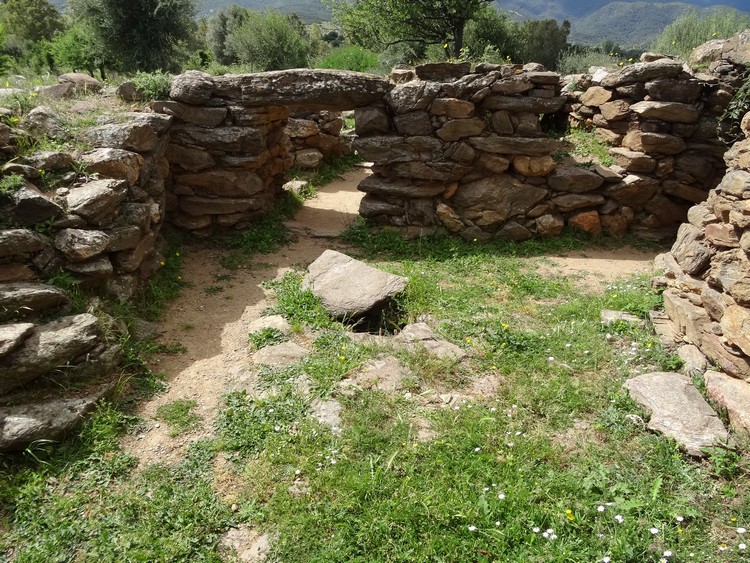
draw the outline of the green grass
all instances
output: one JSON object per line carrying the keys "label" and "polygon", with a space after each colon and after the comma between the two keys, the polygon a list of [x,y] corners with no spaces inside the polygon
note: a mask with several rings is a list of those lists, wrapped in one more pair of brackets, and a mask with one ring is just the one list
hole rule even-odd
{"label": "green grass", "polygon": [[254,350],[258,350],[264,347],[282,343],[288,340],[288,336],[278,329],[269,327],[249,334],[249,340],[251,345]]}
{"label": "green grass", "polygon": [[608,151],[609,146],[597,138],[593,131],[588,131],[581,128],[571,128],[565,138],[574,145],[573,154],[583,157],[590,157],[592,163],[608,166],[612,165],[614,161]]}
{"label": "green grass", "polygon": [[169,432],[170,436],[176,436],[197,429],[202,419],[194,410],[198,405],[195,400],[180,399],[158,406],[156,413],[156,418],[169,426]]}
{"label": "green grass", "polygon": [[[213,422],[217,439],[192,443],[183,462],[135,469],[135,459],[117,449],[123,432],[139,432],[143,423],[109,406],[102,407],[80,436],[53,450],[42,443],[23,456],[6,458],[0,476],[0,550],[14,548],[17,561],[216,561],[219,535],[239,523],[273,536],[270,561],[524,561],[534,562],[597,561],[658,562],[671,550],[669,561],[742,561],[740,527],[749,527],[748,456],[742,443],[733,449],[715,449],[701,463],[684,455],[671,440],[646,431],[640,421],[648,418],[621,387],[624,380],[634,374],[678,367],[647,326],[601,325],[601,309],[625,310],[643,318],[662,301],[645,275],[615,282],[597,292],[584,291],[562,275],[542,275],[533,267],[536,259],[568,249],[615,248],[623,242],[567,234],[555,240],[479,245],[444,236],[405,241],[389,230],[373,231],[359,222],[346,235],[355,252],[379,268],[410,277],[409,287],[398,302],[402,323],[426,317],[438,335],[468,352],[464,361],[437,360],[418,348],[413,351],[353,342],[310,292],[301,290],[301,275],[293,272],[268,285],[273,291],[273,311],[286,316],[312,353],[294,366],[258,369],[260,395],[231,391]],[[392,394],[362,388],[340,393],[338,384],[379,354],[394,354],[409,372],[402,390]],[[318,398],[341,403],[341,432],[335,432],[310,417]],[[161,417],[176,427],[194,414],[193,401],[175,401]],[[248,336],[254,349],[278,342],[282,336],[269,329]],[[471,391],[472,382],[493,379],[497,391]],[[216,454],[229,461],[217,478]],[[230,495],[217,483],[226,478],[232,483]],[[428,426],[432,437],[419,435]]]}

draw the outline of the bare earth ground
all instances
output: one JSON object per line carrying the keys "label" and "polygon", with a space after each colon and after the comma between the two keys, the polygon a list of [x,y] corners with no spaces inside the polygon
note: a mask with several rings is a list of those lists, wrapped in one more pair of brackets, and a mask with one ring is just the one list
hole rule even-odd
{"label": "bare earth ground", "polygon": [[[211,435],[212,421],[225,393],[232,390],[253,389],[255,380],[248,345],[249,324],[260,317],[270,304],[261,286],[262,282],[279,278],[293,268],[304,268],[328,248],[346,250],[335,237],[355,219],[362,194],[356,190],[357,183],[369,172],[359,167],[319,191],[319,195],[307,203],[288,226],[297,239],[277,253],[258,257],[262,263],[251,269],[225,270],[219,263],[221,251],[198,246],[185,249],[183,277],[192,284],[169,308],[163,317],[161,341],[166,344],[181,344],[187,351],[174,355],[161,355],[152,361],[152,370],[165,374],[168,384],[167,391],[141,405],[139,414],[148,423],[140,433],[125,439],[123,448],[139,458],[141,464],[176,462],[182,458],[186,445],[197,438]],[[622,248],[615,250],[597,250],[575,251],[566,255],[530,259],[530,268],[537,268],[544,275],[564,275],[587,290],[602,288],[602,284],[637,272],[648,271],[656,252]],[[158,423],[155,416],[158,407],[178,399],[193,399],[198,405],[196,412],[205,420],[201,430],[174,438],[169,436],[167,425]],[[219,292],[205,292],[210,285],[223,287]],[[229,273],[232,279],[219,281],[215,276]]]}

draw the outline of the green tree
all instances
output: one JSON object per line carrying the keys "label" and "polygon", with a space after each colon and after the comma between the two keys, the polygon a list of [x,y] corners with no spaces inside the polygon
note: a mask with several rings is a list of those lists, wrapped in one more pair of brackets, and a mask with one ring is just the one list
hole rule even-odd
{"label": "green tree", "polygon": [[278,12],[270,11],[255,14],[243,20],[239,27],[227,33],[226,48],[238,58],[239,62],[251,64],[254,68],[267,71],[306,67],[309,50],[309,43],[303,23],[293,14],[282,14]]}
{"label": "green tree", "polygon": [[63,25],[61,15],[57,9],[46,0],[5,0],[0,7],[0,18],[7,32],[22,40],[34,43],[43,40],[51,40],[57,32],[63,30]]}
{"label": "green tree", "polygon": [[58,65],[78,71],[88,71],[92,76],[97,68],[104,75],[105,58],[102,47],[88,32],[81,24],[75,24],[56,36],[51,45],[51,51],[55,61]]}
{"label": "green tree", "polygon": [[470,58],[479,60],[486,53],[491,50],[497,53],[499,58],[504,59],[508,57],[512,60],[516,60],[520,54],[518,42],[519,36],[519,25],[509,20],[506,14],[498,12],[494,7],[488,6],[478,12],[474,18],[466,25],[465,34],[465,44],[468,49]]}
{"label": "green tree", "polygon": [[375,50],[380,50],[395,43],[413,41],[428,45],[441,44],[456,58],[460,57],[464,42],[464,32],[466,24],[471,20],[486,6],[494,0],[353,0],[323,0],[333,11],[334,18],[343,28],[346,36],[354,43]]}
{"label": "green tree", "polygon": [[237,31],[247,19],[252,15],[248,9],[232,4],[224,11],[218,13],[209,19],[206,34],[206,41],[215,58],[219,63],[227,65],[239,62],[239,58],[227,41],[227,38]]}
{"label": "green tree", "polygon": [[530,20],[523,23],[519,30],[519,45],[522,45],[520,56],[521,62],[539,62],[549,69],[555,68],[561,53],[569,47],[567,40],[570,30],[570,21],[564,20],[561,26],[553,19],[545,20]]}
{"label": "green tree", "polygon": [[160,69],[165,71],[175,68],[178,55],[186,44],[194,39],[196,0],[70,0],[69,8],[74,18],[79,19],[87,32],[96,44],[100,45],[104,56],[122,70],[129,71],[139,70],[149,72]]}

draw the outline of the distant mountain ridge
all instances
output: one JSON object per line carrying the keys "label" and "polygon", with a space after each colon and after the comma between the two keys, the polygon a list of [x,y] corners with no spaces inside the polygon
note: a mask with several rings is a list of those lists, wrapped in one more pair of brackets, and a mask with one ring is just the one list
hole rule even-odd
{"label": "distant mountain ridge", "polygon": [[[551,18],[560,21],[567,19],[571,21],[571,43],[596,44],[606,40],[612,40],[624,47],[647,47],[664,28],[687,9],[705,10],[722,6],[750,12],[750,0],[726,0],[722,2],[714,2],[707,0],[689,0],[681,1],[659,0],[644,1],[636,0],[501,0],[494,3],[502,10],[508,12],[512,18],[519,21]],[[330,12],[320,0],[198,0],[199,14],[208,16],[224,9],[232,3],[257,11],[269,9],[296,13],[306,24],[330,20]],[[66,0],[51,0],[60,9],[66,4]]]}

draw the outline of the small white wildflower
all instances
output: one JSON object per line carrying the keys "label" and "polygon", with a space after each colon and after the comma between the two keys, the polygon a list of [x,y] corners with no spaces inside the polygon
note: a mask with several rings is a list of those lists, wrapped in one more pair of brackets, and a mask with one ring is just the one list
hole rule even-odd
{"label": "small white wildflower", "polygon": [[555,360],[554,356],[550,356],[547,358],[549,362],[554,362]]}
{"label": "small white wildflower", "polygon": [[499,527],[501,524],[501,522],[500,521],[496,521],[495,523],[496,524],[494,525]]}
{"label": "small white wildflower", "polygon": [[684,517],[682,516],[678,516],[677,518],[676,516],[676,521],[678,522],[682,522],[684,521]]}
{"label": "small white wildflower", "polygon": [[480,452],[481,450],[481,448],[479,447],[475,447],[474,450],[474,452]]}
{"label": "small white wildflower", "polygon": [[501,492],[497,495],[499,500],[504,500],[506,496],[505,494]]}
{"label": "small white wildflower", "polygon": [[602,563],[609,563],[611,562],[611,558],[608,556],[606,556],[601,559]]}
{"label": "small white wildflower", "polygon": [[507,448],[508,447],[511,448],[514,446],[514,442],[510,442],[506,443]]}
{"label": "small white wildflower", "polygon": [[554,534],[554,530],[552,529],[547,529],[546,532],[549,536],[550,535]]}
{"label": "small white wildflower", "polygon": [[268,411],[269,414],[274,412],[274,409],[273,408],[269,408]]}
{"label": "small white wildflower", "polygon": [[474,532],[477,530],[477,527],[473,525],[469,525],[468,528],[469,531]]}
{"label": "small white wildflower", "polygon": [[299,475],[301,474],[301,470],[298,469],[295,471],[295,475]]}
{"label": "small white wildflower", "polygon": [[666,550],[663,552],[663,556],[666,557],[672,557],[673,555],[673,554],[670,550]]}
{"label": "small white wildflower", "polygon": [[572,344],[568,343],[566,345],[565,343],[565,348],[571,348],[572,346]]}
{"label": "small white wildflower", "polygon": [[542,533],[543,537],[547,539],[548,538],[549,538],[550,533],[546,531]]}
{"label": "small white wildflower", "polygon": [[333,465],[335,465],[337,462],[337,460],[335,459],[331,459],[330,463]]}
{"label": "small white wildflower", "polygon": [[539,533],[540,532],[540,528],[539,527],[535,527],[531,530],[535,533]]}
{"label": "small white wildflower", "polygon": [[559,537],[555,534],[551,534],[549,537],[549,540],[552,541],[559,539],[557,538]]}
{"label": "small white wildflower", "polygon": [[279,425],[276,425],[274,428],[275,431],[278,432],[282,429],[281,428]]}
{"label": "small white wildflower", "polygon": [[519,407],[515,404],[514,404],[510,407],[513,409],[517,409]]}
{"label": "small white wildflower", "polygon": [[619,523],[621,524],[624,522],[624,518],[622,515],[618,514],[619,515],[615,515],[614,519]]}
{"label": "small white wildflower", "polygon": [[484,487],[483,490],[483,492],[485,492],[489,491],[489,487]]}
{"label": "small white wildflower", "polygon": [[659,533],[659,529],[655,527],[653,527],[649,529],[649,531],[652,535],[656,535]]}
{"label": "small white wildflower", "polygon": [[492,412],[496,412],[497,410],[497,408],[495,407],[491,407],[490,410]]}
{"label": "small white wildflower", "polygon": [[597,511],[601,513],[603,513],[606,509],[604,505],[600,505],[597,507]]}
{"label": "small white wildflower", "polygon": [[747,550],[746,549],[747,547],[745,543],[741,543],[738,545],[738,549],[741,551]]}
{"label": "small white wildflower", "polygon": [[747,532],[746,528],[742,527],[738,527],[736,530],[737,534],[744,534]]}

